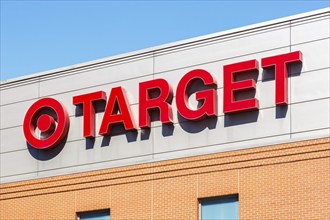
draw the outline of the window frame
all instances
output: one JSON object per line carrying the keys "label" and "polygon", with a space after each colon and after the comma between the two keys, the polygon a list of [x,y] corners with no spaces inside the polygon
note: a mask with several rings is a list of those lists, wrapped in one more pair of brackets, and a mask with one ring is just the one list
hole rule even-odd
{"label": "window frame", "polygon": [[239,194],[231,194],[229,195],[216,196],[208,197],[198,198],[199,216],[199,220],[202,220],[202,203],[205,202],[220,200],[225,199],[232,199],[236,198],[238,205],[238,217],[239,215]]}
{"label": "window frame", "polygon": [[93,214],[104,213],[102,212],[109,214],[110,219],[111,219],[110,210],[110,208],[108,208],[104,209],[92,210],[82,211],[76,212],[76,218],[77,220],[81,220],[81,219],[80,215],[83,214]]}

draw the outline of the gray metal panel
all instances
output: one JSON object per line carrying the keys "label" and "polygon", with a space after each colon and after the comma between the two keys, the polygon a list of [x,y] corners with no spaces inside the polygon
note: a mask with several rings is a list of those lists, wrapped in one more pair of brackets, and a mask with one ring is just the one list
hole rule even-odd
{"label": "gray metal panel", "polygon": [[20,181],[25,180],[34,179],[38,178],[38,174],[37,172],[33,172],[33,173],[20,174],[12,176],[1,177],[0,180],[0,184],[4,183]]}
{"label": "gray metal panel", "polygon": [[256,147],[260,147],[261,142],[262,146],[273,145],[271,144],[278,143],[284,143],[290,140],[290,134],[286,134],[288,135],[282,135],[269,137],[265,137],[261,139],[254,139],[234,142],[218,145],[212,145],[194,148],[182,149],[184,150],[177,151],[173,151],[163,152],[158,154],[154,154],[154,160],[158,161],[161,160],[166,160],[185,157],[200,155],[207,154],[222,152],[237,150],[252,148]]}
{"label": "gray metal panel", "polygon": [[313,41],[324,38],[329,38],[330,36],[330,20],[329,16],[328,16],[315,21],[311,20],[306,21],[299,23],[297,23],[291,27],[291,44],[297,44],[310,41]]}
{"label": "gray metal panel", "polygon": [[72,74],[63,76],[48,80],[48,79],[40,82],[40,96],[49,96],[55,94],[62,93],[67,91],[71,91],[93,86],[101,85],[109,83],[117,82],[133,78],[136,78],[153,74],[153,57],[138,60],[134,60],[130,62],[108,66],[102,66],[97,69],[90,69]]}
{"label": "gray metal panel", "polygon": [[297,76],[291,78],[291,91],[292,103],[302,102],[319,99],[330,97],[330,91],[329,87],[330,83],[330,68],[325,69],[314,71],[303,73],[301,75]]}
{"label": "gray metal panel", "polygon": [[305,72],[330,67],[330,38],[326,39],[325,39],[297,45],[292,46],[290,50],[295,51],[300,50],[303,54],[303,62],[301,72]]}
{"label": "gray metal panel", "polygon": [[31,99],[34,99],[38,98],[39,92],[39,83],[28,83],[22,85],[5,88],[0,90],[0,95],[1,105],[4,105],[16,102],[19,102]]}
{"label": "gray metal panel", "polygon": [[8,128],[23,125],[23,122],[26,112],[29,108],[35,101],[36,100],[28,100],[30,101],[25,101],[2,106],[1,107],[0,129]]}
{"label": "gray metal panel", "polygon": [[1,167],[0,165],[1,172],[1,176],[10,176],[29,173],[37,172],[38,169],[37,164],[37,160],[34,159],[29,152],[29,150],[25,149],[27,150],[23,150],[0,154],[1,160]]}
{"label": "gray metal panel", "polygon": [[200,47],[193,48],[180,51],[174,53],[170,53],[163,55],[159,55],[155,57],[155,73],[166,71],[173,69],[181,68],[202,63],[225,59],[233,58],[239,56],[246,55],[263,51],[268,50],[289,46],[290,44],[290,28],[288,27],[284,28],[282,27],[275,30],[271,30],[265,31],[261,33],[256,33],[241,37],[235,39],[225,40],[212,44]]}
{"label": "gray metal panel", "polygon": [[0,135],[0,153],[2,153],[12,151],[21,150],[26,149],[26,142],[25,138],[23,134],[23,130],[22,126],[17,126],[19,127],[14,127],[6,129],[2,129]]}
{"label": "gray metal panel", "polygon": [[296,104],[292,105],[291,109],[292,119],[292,132],[300,132],[314,130],[319,129],[330,128],[330,98],[324,99],[313,101]]}
{"label": "gray metal panel", "polygon": [[309,137],[320,138],[326,137],[330,137],[330,128],[325,128],[327,129],[319,129],[310,131],[294,133],[291,134],[291,138],[294,139],[305,139]]}
{"label": "gray metal panel", "polygon": [[[87,164],[71,167],[63,167],[58,169],[41,171],[38,172],[38,176],[39,178],[44,177],[54,176],[74,173],[81,172],[96,170],[105,169],[115,167],[124,166],[142,163],[151,162],[153,157],[154,156],[148,155],[146,156],[140,156],[134,157],[134,159],[132,162],[132,158],[123,159],[110,161],[106,161],[101,163]],[[6,180],[6,177],[2,179]]]}

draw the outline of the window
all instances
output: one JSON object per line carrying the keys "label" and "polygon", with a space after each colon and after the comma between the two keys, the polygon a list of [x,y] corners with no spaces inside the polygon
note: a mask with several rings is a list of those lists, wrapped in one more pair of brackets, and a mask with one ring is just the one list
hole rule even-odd
{"label": "window", "polygon": [[97,210],[93,211],[81,212],[77,213],[78,220],[110,220],[110,209],[105,209],[101,210]]}
{"label": "window", "polygon": [[239,218],[238,211],[238,195],[233,196],[219,197],[215,198],[207,199],[200,200],[200,214],[201,220],[235,220]]}

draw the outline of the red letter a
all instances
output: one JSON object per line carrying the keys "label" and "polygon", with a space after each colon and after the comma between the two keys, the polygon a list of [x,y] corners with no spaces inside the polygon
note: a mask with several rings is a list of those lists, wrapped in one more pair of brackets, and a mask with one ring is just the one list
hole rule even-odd
{"label": "red letter a", "polygon": [[99,134],[101,135],[105,135],[110,134],[110,126],[114,124],[121,123],[123,123],[125,130],[129,130],[136,129],[128,103],[125,93],[124,89],[121,87],[116,87],[111,90],[109,99],[106,108],[100,129]]}

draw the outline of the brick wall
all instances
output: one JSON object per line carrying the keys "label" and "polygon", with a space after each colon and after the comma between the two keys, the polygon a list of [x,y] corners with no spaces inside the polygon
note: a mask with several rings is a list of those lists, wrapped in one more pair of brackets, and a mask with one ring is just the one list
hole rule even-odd
{"label": "brick wall", "polygon": [[151,163],[48,178],[4,184],[0,185],[0,219],[76,219],[76,212],[110,208],[111,220],[120,219],[199,219],[198,199],[203,198],[235,194],[239,194],[239,211],[240,219],[330,219],[330,138],[322,139],[307,141],[236,151]]}

